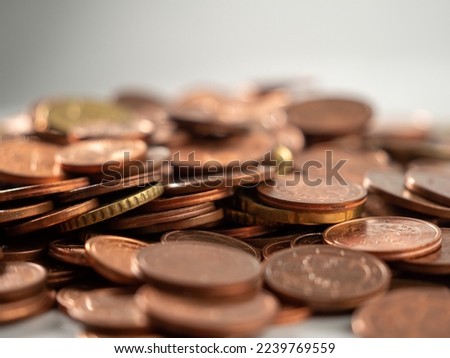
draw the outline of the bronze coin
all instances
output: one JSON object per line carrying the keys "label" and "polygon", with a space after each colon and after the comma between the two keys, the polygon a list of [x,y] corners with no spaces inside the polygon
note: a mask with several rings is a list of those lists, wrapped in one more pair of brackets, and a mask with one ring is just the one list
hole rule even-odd
{"label": "bronze coin", "polygon": [[431,215],[443,218],[450,219],[450,208],[435,203],[411,192],[404,187],[404,177],[403,173],[393,170],[375,170],[367,172],[364,185],[371,192],[373,192],[380,196],[389,203],[403,207],[407,209],[419,212],[427,215]]}
{"label": "bronze coin", "polygon": [[0,265],[0,302],[4,302],[8,301],[17,300],[33,294],[43,289],[45,286],[47,275],[45,268],[38,264],[27,262],[2,262]]}
{"label": "bronze coin", "polygon": [[253,225],[251,226],[245,226],[230,228],[221,228],[213,229],[214,232],[232,237],[243,240],[261,236],[267,234],[276,230],[275,228],[262,225]]}
{"label": "bronze coin", "polygon": [[369,302],[353,313],[352,318],[352,329],[355,334],[362,337],[391,338],[450,338],[450,291],[446,288],[419,287],[415,288],[410,288],[398,289],[389,293],[384,296]]}
{"label": "bronze coin", "polygon": [[309,209],[313,210],[334,211],[345,208],[352,208],[360,204],[367,196],[366,190],[357,184],[349,183],[345,185],[334,182],[329,184],[325,179],[316,184],[309,184],[302,175],[295,174],[282,177],[278,177],[275,183],[260,184],[257,188],[261,201],[267,204],[281,209],[294,210]]}
{"label": "bronze coin", "polygon": [[165,211],[138,215],[120,216],[116,218],[113,222],[108,222],[108,228],[114,230],[132,229],[165,223],[169,223],[183,220],[199,216],[216,210],[215,204],[208,202],[201,204],[195,205],[182,208]]}
{"label": "bronze coin", "polygon": [[322,245],[310,245],[283,250],[270,256],[265,264],[264,277],[266,283],[270,288],[283,297],[301,303],[305,303],[312,308],[323,311],[336,311],[354,308],[366,300],[388,289],[391,274],[389,268],[380,260],[369,254]]}
{"label": "bronze coin", "polygon": [[450,228],[441,228],[442,238],[441,247],[436,251],[424,256],[412,259],[401,261],[397,263],[398,268],[409,271],[421,273],[436,274],[444,274],[442,275],[450,274]]}
{"label": "bronze coin", "polygon": [[96,198],[60,209],[56,209],[44,215],[31,220],[6,228],[6,233],[9,235],[19,235],[31,232],[50,227],[55,225],[77,217],[82,214],[88,212],[98,206],[98,202]]}
{"label": "bronze coin", "polygon": [[49,242],[49,248],[48,252],[50,256],[60,261],[70,264],[84,266],[90,266],[88,262],[86,252],[83,243],[78,240],[71,238],[66,239],[60,239]]}
{"label": "bronze coin", "polygon": [[300,235],[290,241],[290,247],[294,248],[294,247],[298,246],[307,245],[317,245],[324,244],[323,238],[323,234],[319,232],[320,233],[308,233]]}
{"label": "bronze coin", "polygon": [[43,214],[48,212],[53,209],[53,201],[46,201],[30,205],[16,204],[1,205],[4,207],[0,211],[0,223],[10,222],[35,216]]}
{"label": "bronze coin", "polygon": [[9,240],[1,244],[0,246],[3,250],[3,257],[4,261],[35,261],[39,259],[45,252],[47,248],[47,241],[43,240],[37,239],[33,237],[33,240]]}
{"label": "bronze coin", "polygon": [[282,304],[280,309],[278,312],[274,322],[275,325],[280,325],[296,323],[301,321],[307,318],[313,314],[312,310],[308,306],[298,305]]}
{"label": "bronze coin", "polygon": [[448,189],[450,186],[450,171],[446,171],[432,170],[421,167],[417,167],[408,170],[405,175],[405,185],[410,191],[439,204],[446,206],[450,206],[450,193]]}
{"label": "bronze coin", "polygon": [[142,206],[139,210],[143,212],[153,212],[176,209],[185,207],[193,205],[201,204],[207,202],[211,202],[225,198],[234,195],[234,188],[223,188],[221,189],[214,189],[198,193],[183,195],[167,198],[159,198],[147,204]]}
{"label": "bronze coin", "polygon": [[78,229],[98,223],[119,215],[136,208],[154,199],[162,194],[163,190],[162,184],[158,183],[152,186],[148,186],[143,189],[142,188],[118,200],[113,201],[98,207],[93,208],[89,211],[83,213],[62,223],[59,227],[61,231],[70,231]]}
{"label": "bronze coin", "polygon": [[0,190],[0,202],[10,201],[35,197],[45,196],[72,190],[78,188],[80,188],[89,184],[89,179],[81,177],[79,178],[72,179],[51,183],[41,184]]}
{"label": "bronze coin", "polygon": [[69,172],[85,174],[91,174],[100,173],[107,163],[114,163],[117,168],[120,168],[126,164],[128,164],[132,161],[144,160],[146,155],[147,145],[142,140],[122,139],[98,139],[96,140],[87,140],[75,143],[68,146],[61,150],[58,157],[64,170]]}
{"label": "bronze coin", "polygon": [[255,257],[239,249],[215,244],[200,242],[173,242],[164,244],[156,244],[140,250],[137,256],[137,268],[145,279],[156,285],[177,289],[181,289],[205,296],[221,296],[232,297],[254,291],[260,281],[260,263]]}
{"label": "bronze coin", "polygon": [[124,292],[124,289],[121,287],[105,287],[100,284],[90,283],[82,284],[76,284],[64,287],[58,290],[56,296],[56,301],[58,306],[65,314],[69,308],[77,307],[76,301],[82,296],[87,293],[97,290],[103,290],[103,293],[107,292],[107,293],[112,295]]}
{"label": "bronze coin", "polygon": [[260,261],[261,257],[260,252],[252,246],[242,241],[232,237],[208,231],[196,230],[179,230],[168,232],[161,236],[161,243],[180,242],[205,242],[217,244],[236,248],[244,251],[250,254]]}
{"label": "bronze coin", "polygon": [[166,330],[174,333],[197,337],[238,337],[255,336],[272,323],[277,313],[279,305],[275,297],[267,292],[259,292],[248,298],[236,301],[206,300],[191,296],[182,296],[177,293],[159,290],[148,285],[144,285],[137,291],[137,300],[139,304],[147,313],[155,324]]}
{"label": "bronze coin", "polygon": [[396,260],[417,257],[418,251],[422,256],[434,251],[440,246],[441,240],[441,230],[435,225],[422,220],[406,217],[370,217],[366,218],[357,219],[334,225],[324,231],[324,241],[333,246],[372,253],[385,260]]}
{"label": "bronze coin", "polygon": [[57,158],[58,153],[62,147],[34,140],[29,140],[22,138],[15,138],[0,142],[0,156],[2,160],[0,164],[0,179],[5,182],[15,185],[26,185],[41,184],[60,181],[64,176],[63,172]]}
{"label": "bronze coin", "polygon": [[144,242],[124,237],[108,235],[101,235],[92,237],[85,243],[85,247],[88,261],[99,274],[108,279],[119,284],[138,284],[142,281],[132,272],[132,264],[138,251],[142,248],[149,246],[151,244]]}
{"label": "bronze coin", "polygon": [[263,258],[267,260],[270,256],[276,252],[286,249],[291,247],[291,239],[284,239],[286,240],[282,240],[273,242],[267,244],[263,247],[262,252]]}
{"label": "bronze coin", "polygon": [[303,102],[292,105],[288,108],[288,118],[290,122],[300,127],[306,135],[313,136],[321,136],[336,137],[361,132],[366,128],[372,115],[372,110],[368,105],[358,100],[347,99],[343,98],[323,98]]}
{"label": "bronze coin", "polygon": [[89,327],[112,330],[147,330],[150,326],[150,321],[145,313],[136,303],[134,292],[127,289],[117,290],[113,291],[108,289],[96,289],[98,290],[87,291],[80,295],[75,301],[73,305],[68,307],[67,314],[72,318],[84,324]]}

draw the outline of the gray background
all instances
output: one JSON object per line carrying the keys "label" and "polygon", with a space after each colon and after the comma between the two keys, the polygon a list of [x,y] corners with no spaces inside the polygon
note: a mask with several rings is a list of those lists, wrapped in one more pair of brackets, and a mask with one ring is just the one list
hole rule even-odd
{"label": "gray background", "polygon": [[374,102],[378,114],[404,113],[424,108],[441,120],[449,115],[448,97],[450,92],[450,25],[449,17],[450,2],[443,0],[428,1],[388,0],[367,1],[349,0],[340,1],[286,0],[270,1],[190,0],[116,1],[0,0],[0,107],[2,113],[15,111],[42,97],[61,94],[107,96],[123,86],[136,86],[172,96],[194,84],[216,83],[225,86],[235,86],[245,80],[265,80],[303,76],[311,76],[319,87],[360,93]]}

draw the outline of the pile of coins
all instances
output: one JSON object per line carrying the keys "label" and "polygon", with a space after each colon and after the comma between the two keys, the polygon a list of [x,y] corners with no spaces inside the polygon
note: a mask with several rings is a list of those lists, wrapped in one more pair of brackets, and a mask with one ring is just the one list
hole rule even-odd
{"label": "pile of coins", "polygon": [[371,131],[372,109],[364,100],[313,93],[297,98],[287,85],[279,84],[232,95],[209,90],[193,91],[169,102],[145,93],[121,92],[112,100],[55,98],[36,102],[27,112],[2,120],[0,128],[0,232],[0,325],[42,314],[54,306],[85,327],[84,337],[237,337],[258,336],[272,325],[297,323],[315,314],[352,313],[352,331],[361,337],[450,337],[450,228],[446,228],[450,218],[450,137],[427,132]]}

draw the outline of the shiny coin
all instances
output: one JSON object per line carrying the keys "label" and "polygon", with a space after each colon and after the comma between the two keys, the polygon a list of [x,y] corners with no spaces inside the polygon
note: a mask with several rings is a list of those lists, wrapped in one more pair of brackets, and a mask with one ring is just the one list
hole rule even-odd
{"label": "shiny coin", "polygon": [[450,186],[450,171],[428,169],[421,167],[418,167],[409,169],[405,175],[405,185],[410,191],[439,204],[446,206],[450,206],[450,193],[448,189]]}
{"label": "shiny coin", "polygon": [[14,221],[43,214],[53,209],[53,201],[46,201],[40,203],[28,205],[18,204],[2,204],[3,208],[0,211],[0,223],[2,223]]}
{"label": "shiny coin", "polygon": [[60,261],[70,264],[84,266],[90,266],[88,262],[86,252],[83,244],[78,240],[71,238],[66,239],[62,239],[51,241],[49,244],[49,248],[48,252],[50,256]]}
{"label": "shiny coin", "polygon": [[261,236],[267,234],[276,230],[275,228],[262,225],[253,225],[251,226],[244,226],[232,228],[217,228],[211,229],[215,232],[232,237],[243,240]]}

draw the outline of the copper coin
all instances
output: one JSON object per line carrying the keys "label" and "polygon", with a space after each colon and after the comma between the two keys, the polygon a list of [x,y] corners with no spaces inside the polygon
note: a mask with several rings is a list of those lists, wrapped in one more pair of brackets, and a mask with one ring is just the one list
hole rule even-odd
{"label": "copper coin", "polygon": [[16,185],[29,185],[46,183],[60,181],[64,175],[57,159],[58,153],[62,147],[34,140],[27,140],[23,138],[15,138],[0,142],[0,156],[2,160],[0,164],[0,178],[2,181]]}
{"label": "copper coin", "polygon": [[404,177],[403,173],[393,170],[375,170],[367,172],[364,185],[369,191],[377,194],[390,203],[399,206],[428,215],[432,215],[442,218],[450,218],[450,208],[448,207],[437,204],[413,193],[404,188]]}
{"label": "copper coin", "polygon": [[262,251],[263,259],[267,259],[273,254],[284,249],[290,248],[291,240],[292,239],[284,239],[286,240],[282,240],[269,243],[263,247]]}
{"label": "copper coin", "polygon": [[239,249],[220,245],[201,242],[174,242],[165,244],[156,244],[141,250],[137,255],[137,267],[145,279],[156,285],[178,289],[182,289],[205,296],[222,296],[233,297],[253,291],[257,286],[260,280],[260,263],[255,257]]}
{"label": "copper coin", "polygon": [[16,204],[1,205],[4,207],[0,211],[0,223],[10,222],[47,213],[53,209],[53,201],[46,201],[44,202],[28,205],[19,204],[15,203]]}
{"label": "copper coin", "polygon": [[279,305],[275,297],[267,292],[259,292],[249,298],[236,301],[210,300],[201,299],[191,296],[182,296],[176,293],[159,290],[148,285],[145,285],[137,291],[137,300],[139,304],[147,313],[155,324],[166,330],[174,333],[197,337],[239,337],[254,336],[259,333],[273,321],[277,313]]}
{"label": "copper coin", "polygon": [[344,208],[350,208],[359,205],[365,198],[367,194],[365,189],[357,184],[349,183],[346,185],[334,182],[329,184],[325,179],[315,184],[309,183],[300,175],[295,174],[277,178],[276,184],[260,184],[257,189],[261,200],[268,205],[283,209],[292,210],[310,209],[314,210],[333,211]]}
{"label": "copper coin", "polygon": [[133,161],[145,160],[147,145],[142,140],[122,139],[99,139],[97,140],[87,140],[69,145],[61,150],[58,157],[64,170],[69,172],[90,174],[100,173],[107,163],[114,163],[119,168]]}
{"label": "copper coin", "polygon": [[214,229],[214,232],[225,235],[233,237],[242,240],[261,236],[267,234],[276,230],[275,228],[262,225],[254,225],[250,226],[246,226],[231,228],[220,228]]}
{"label": "copper coin", "polygon": [[151,201],[162,194],[163,188],[161,184],[158,183],[152,186],[148,186],[135,191],[131,195],[129,194],[119,199],[90,210],[81,214],[62,223],[59,227],[61,231],[69,231],[74,230],[95,224],[117,216]]}
{"label": "copper coin", "polygon": [[136,303],[134,292],[127,289],[113,291],[106,289],[98,289],[96,290],[88,291],[79,296],[75,301],[74,304],[67,309],[67,314],[72,318],[90,327],[112,330],[147,330],[150,326],[150,321],[145,313]]}
{"label": "copper coin", "polygon": [[45,196],[72,190],[78,188],[85,186],[89,184],[89,179],[81,177],[79,178],[72,179],[51,183],[41,184],[0,190],[0,202],[16,200],[27,198]]}
{"label": "copper coin", "polygon": [[10,323],[16,321],[28,318],[45,312],[53,307],[55,298],[55,292],[53,291],[43,289],[32,295],[12,302],[0,303],[0,324]]}
{"label": "copper coin", "polygon": [[404,217],[370,217],[366,218],[357,219],[334,225],[324,231],[323,236],[326,243],[333,246],[372,253],[385,260],[404,259],[417,256],[418,251],[422,256],[434,251],[440,246],[441,240],[441,230],[435,225],[419,219]]}
{"label": "copper coin", "polygon": [[88,262],[84,244],[79,241],[72,238],[66,239],[60,239],[49,242],[49,248],[48,252],[50,256],[60,261],[70,264],[84,266],[90,266]]}
{"label": "copper coin", "polygon": [[33,240],[10,240],[0,244],[0,246],[3,250],[3,257],[4,261],[34,261],[40,258],[45,252],[47,248],[47,241],[35,239],[34,237]]}
{"label": "copper coin", "polygon": [[406,188],[415,193],[430,200],[445,206],[450,206],[450,193],[448,189],[450,186],[450,172],[448,171],[431,170],[423,168],[418,167],[409,169],[405,175],[405,184]]}
{"label": "copper coin", "polygon": [[108,228],[114,230],[132,229],[165,223],[170,223],[195,217],[217,210],[214,204],[208,202],[206,203],[190,206],[184,208],[176,209],[154,213],[143,214],[139,215],[119,216],[112,222],[108,223]]}
{"label": "copper coin", "polygon": [[132,264],[139,250],[150,245],[148,243],[124,237],[108,235],[99,235],[91,238],[85,243],[85,247],[88,260],[94,269],[101,275],[110,280],[119,284],[137,284],[142,281],[132,272]]}
{"label": "copper coin", "polygon": [[47,271],[40,265],[28,262],[2,262],[0,265],[0,302],[10,301],[20,299],[44,289],[47,276]]}
{"label": "copper coin", "polygon": [[319,232],[320,233],[308,233],[300,235],[294,239],[293,238],[290,242],[290,247],[294,248],[294,247],[298,246],[307,245],[317,245],[324,244],[323,238],[323,234]]}
{"label": "copper coin", "polygon": [[283,250],[269,257],[265,264],[264,278],[269,287],[282,296],[299,303],[305,303],[314,309],[326,311],[336,311],[354,308],[366,300],[388,289],[390,278],[390,270],[382,261],[369,254],[322,245],[309,245]]}
{"label": "copper coin", "polygon": [[82,296],[96,290],[103,290],[103,293],[107,292],[108,294],[113,295],[119,293],[119,294],[124,292],[124,289],[121,287],[106,287],[99,284],[85,283],[87,284],[81,283],[83,284],[76,284],[64,287],[58,290],[56,297],[56,301],[58,305],[59,309],[66,313],[69,308],[77,307],[76,301]]}
{"label": "copper coin", "polygon": [[436,251],[424,256],[399,262],[397,265],[400,269],[415,272],[421,273],[436,274],[450,274],[450,228],[441,228],[442,238],[441,247]]}
{"label": "copper coin", "polygon": [[196,230],[179,230],[168,232],[161,236],[161,243],[180,242],[205,242],[217,244],[236,248],[244,251],[250,254],[260,261],[261,257],[260,252],[252,246],[242,241],[229,236],[224,235],[208,231]]}
{"label": "copper coin", "polygon": [[410,288],[398,289],[389,293],[382,297],[369,302],[353,313],[352,318],[352,328],[354,333],[361,337],[392,338],[450,338],[450,291],[446,288],[419,287],[415,288]]}
{"label": "copper coin", "polygon": [[223,209],[219,209],[203,214],[199,215],[195,217],[181,220],[180,221],[151,225],[134,230],[135,233],[141,234],[156,233],[160,233],[172,230],[181,230],[195,228],[203,228],[207,225],[213,225],[219,222],[223,219]]}
{"label": "copper coin", "polygon": [[139,211],[149,212],[153,212],[176,209],[208,202],[219,200],[233,195],[234,193],[233,188],[223,188],[221,189],[214,189],[203,192],[185,195],[178,196],[169,198],[159,198],[141,207]]}
{"label": "copper coin", "polygon": [[31,232],[50,227],[55,225],[77,217],[82,214],[88,212],[98,206],[98,202],[96,198],[60,209],[56,209],[42,216],[36,218],[29,221],[14,225],[7,228],[6,231],[8,235],[19,235]]}
{"label": "copper coin", "polygon": [[290,122],[295,124],[301,128],[306,135],[315,136],[324,136],[333,137],[346,135],[360,132],[366,128],[372,115],[372,110],[368,105],[360,101],[342,98],[323,98],[299,103],[293,105],[288,108],[288,118]]}
{"label": "copper coin", "polygon": [[274,322],[275,325],[280,325],[296,323],[301,321],[307,318],[313,314],[313,311],[309,307],[301,305],[282,304],[280,309],[278,312]]}

